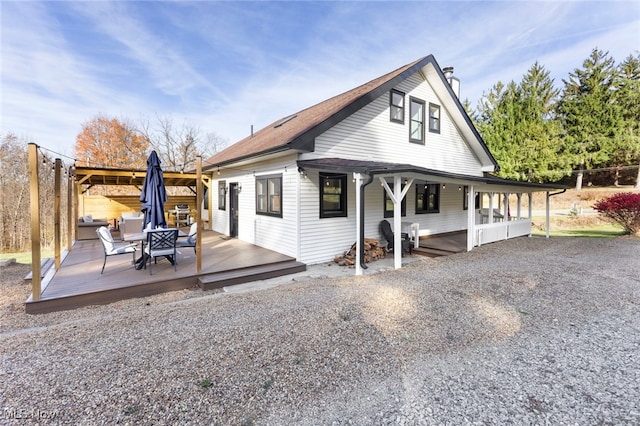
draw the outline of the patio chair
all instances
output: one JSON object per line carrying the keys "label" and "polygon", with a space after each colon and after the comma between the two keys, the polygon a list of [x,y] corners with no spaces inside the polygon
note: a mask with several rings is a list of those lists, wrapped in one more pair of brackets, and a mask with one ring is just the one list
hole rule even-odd
{"label": "patio chair", "polygon": [[[386,220],[382,220],[380,224],[380,231],[383,236],[387,242],[387,250],[392,251],[394,247],[394,232],[392,231],[390,223]],[[412,252],[412,243],[409,237],[408,233],[401,233],[402,251],[402,256],[404,256],[404,252],[408,251],[411,256]]]}
{"label": "patio chair", "polygon": [[103,274],[106,263],[107,257],[121,254],[132,253],[134,264],[135,260],[136,244],[116,245],[109,230],[104,226],[100,226],[96,231],[101,242],[104,248],[104,261],[102,267],[101,274]]}
{"label": "patio chair", "polygon": [[160,228],[156,229],[147,230],[147,242],[145,246],[145,253],[147,257],[145,260],[145,266],[148,259],[150,276],[152,275],[151,258],[157,264],[157,257],[164,256],[174,265],[174,270],[177,270],[176,241],[177,243],[178,229],[176,228]]}
{"label": "patio chair", "polygon": [[197,228],[197,223],[193,223],[190,227],[190,229],[186,239],[180,239],[177,244],[180,247],[193,247],[194,251],[195,254],[196,250],[196,246]]}

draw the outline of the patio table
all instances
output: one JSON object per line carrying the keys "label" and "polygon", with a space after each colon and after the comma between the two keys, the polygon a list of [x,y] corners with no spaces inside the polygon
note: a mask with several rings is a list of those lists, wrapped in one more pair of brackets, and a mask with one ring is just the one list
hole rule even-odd
{"label": "patio table", "polygon": [[[135,264],[137,265],[138,263],[143,261],[144,257],[144,248],[145,242],[147,238],[147,232],[141,232],[137,233],[127,233],[122,236],[124,241],[133,243],[141,242],[141,247],[142,257],[136,260]],[[188,234],[178,229],[178,237],[187,237]]]}

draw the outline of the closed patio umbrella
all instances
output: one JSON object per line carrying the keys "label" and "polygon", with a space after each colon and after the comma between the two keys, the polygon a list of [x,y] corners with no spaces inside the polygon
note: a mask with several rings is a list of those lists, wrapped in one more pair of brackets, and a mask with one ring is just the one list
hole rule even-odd
{"label": "closed patio umbrella", "polygon": [[144,218],[142,231],[150,224],[152,229],[159,227],[166,228],[167,225],[164,213],[164,205],[167,199],[166,189],[164,183],[162,170],[160,166],[161,162],[155,150],[153,150],[147,160],[147,172],[140,197],[142,205],[141,209],[144,214]]}

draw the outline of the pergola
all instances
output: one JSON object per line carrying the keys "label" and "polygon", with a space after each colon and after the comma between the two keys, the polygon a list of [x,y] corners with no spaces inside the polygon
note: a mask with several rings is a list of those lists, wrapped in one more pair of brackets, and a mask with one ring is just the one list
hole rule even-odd
{"label": "pergola", "polygon": [[[69,171],[69,182],[67,194],[67,216],[66,254],[71,250],[78,231],[77,227],[78,205],[83,186],[106,185],[129,185],[142,187],[146,176],[146,170],[140,170],[109,168],[73,167]],[[32,300],[39,300],[42,292],[41,261],[41,221],[39,203],[38,148],[37,144],[29,143],[28,152],[30,183],[30,217],[32,260]],[[209,188],[211,183],[211,176],[202,172],[202,157],[196,157],[196,173],[171,172],[163,171],[164,186],[187,187],[196,193],[196,205],[201,207],[203,198],[202,186]],[[59,269],[62,261],[61,208],[62,162],[58,157],[54,163],[54,272]],[[196,219],[198,229],[196,241],[196,271],[201,272],[201,237],[203,229],[200,208],[196,208]],[[209,189],[209,205],[212,205],[212,191]]]}

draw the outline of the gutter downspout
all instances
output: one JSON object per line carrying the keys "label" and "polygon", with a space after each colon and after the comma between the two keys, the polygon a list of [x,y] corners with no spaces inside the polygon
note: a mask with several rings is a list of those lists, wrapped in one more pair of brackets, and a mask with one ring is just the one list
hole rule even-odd
{"label": "gutter downspout", "polygon": [[364,224],[365,212],[364,205],[365,207],[364,195],[366,186],[367,186],[373,182],[374,178],[373,174],[368,174],[369,177],[367,181],[363,183],[360,187],[360,213],[359,248],[360,265],[362,269],[367,269],[366,263],[364,260]]}
{"label": "gutter downspout", "polygon": [[550,197],[553,196],[565,193],[566,192],[566,188],[561,191],[554,193],[549,193],[547,190],[546,197],[546,226],[545,224],[546,230],[546,238],[548,239],[550,236]]}

